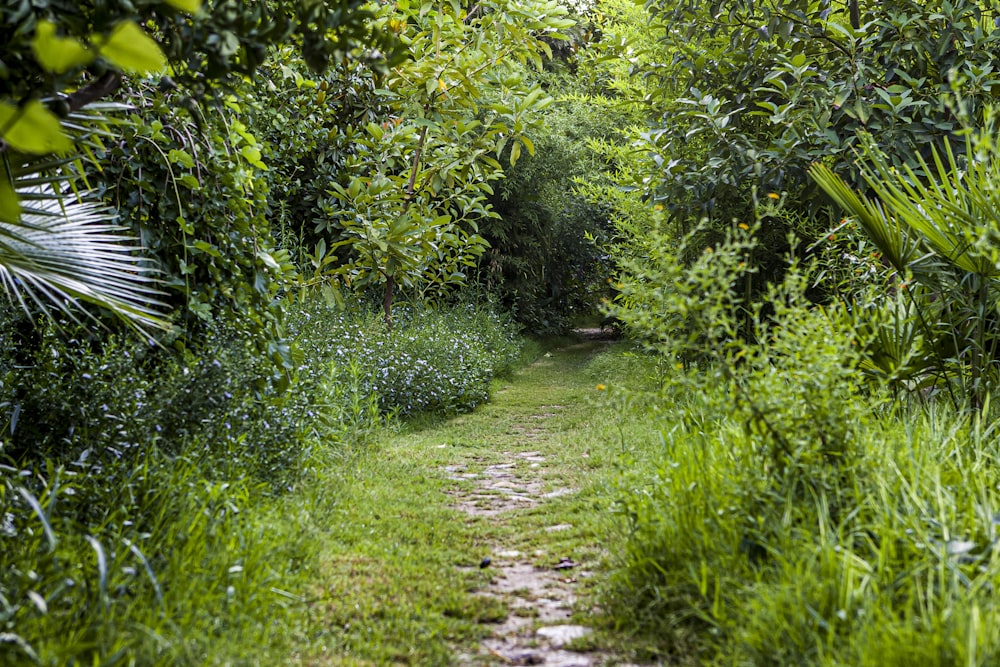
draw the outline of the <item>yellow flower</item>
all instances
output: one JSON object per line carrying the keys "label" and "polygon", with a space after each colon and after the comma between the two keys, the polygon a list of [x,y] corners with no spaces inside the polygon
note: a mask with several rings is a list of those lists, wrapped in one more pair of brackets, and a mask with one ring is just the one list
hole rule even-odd
{"label": "yellow flower", "polygon": [[780,199],[780,195],[772,192],[767,194],[767,197],[773,200],[776,200]]}
{"label": "yellow flower", "polygon": [[739,223],[738,226],[739,229],[745,230],[749,230],[749,225],[748,225],[745,223]]}
{"label": "yellow flower", "polygon": [[601,391],[607,390],[606,389],[606,385],[602,384],[597,384],[596,386],[596,390]]}

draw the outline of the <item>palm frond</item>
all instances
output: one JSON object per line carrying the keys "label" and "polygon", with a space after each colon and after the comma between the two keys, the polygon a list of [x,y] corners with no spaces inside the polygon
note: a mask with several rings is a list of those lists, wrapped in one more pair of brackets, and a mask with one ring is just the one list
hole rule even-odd
{"label": "palm frond", "polygon": [[932,165],[917,155],[919,172],[926,175],[923,179],[908,164],[895,169],[871,142],[864,144],[864,160],[861,165],[863,178],[892,213],[925,239],[938,255],[963,271],[990,278],[997,274],[997,268],[993,261],[979,250],[977,243],[978,231],[983,227],[985,211],[979,206],[974,190],[981,194],[983,187],[995,190],[996,174],[980,168],[974,163],[971,170],[962,169],[950,145],[946,144],[944,152],[931,145]]}
{"label": "palm frond", "polygon": [[857,220],[878,248],[885,259],[901,274],[906,274],[908,269],[921,255],[920,241],[918,236],[911,233],[909,227],[895,216],[890,214],[880,202],[870,200],[866,197],[857,193],[838,175],[825,165],[817,163],[809,167],[808,174],[827,194],[838,205]]}
{"label": "palm frond", "polygon": [[136,253],[139,249],[115,222],[114,213],[100,206],[61,196],[48,183],[18,192],[23,200],[30,200],[17,223],[0,222],[0,285],[7,294],[26,308],[33,305],[49,316],[61,311],[75,320],[79,314],[89,315],[81,304],[91,304],[109,310],[137,329],[165,328],[169,325],[163,318],[162,292],[156,288],[156,280]]}

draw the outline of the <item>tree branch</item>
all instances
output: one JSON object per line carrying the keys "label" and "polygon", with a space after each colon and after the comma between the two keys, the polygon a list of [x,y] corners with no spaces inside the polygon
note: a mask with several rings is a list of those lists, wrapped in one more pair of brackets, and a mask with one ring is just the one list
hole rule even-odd
{"label": "tree branch", "polygon": [[77,111],[87,105],[105,97],[116,91],[120,86],[122,81],[119,73],[110,70],[98,79],[67,96],[70,112]]}

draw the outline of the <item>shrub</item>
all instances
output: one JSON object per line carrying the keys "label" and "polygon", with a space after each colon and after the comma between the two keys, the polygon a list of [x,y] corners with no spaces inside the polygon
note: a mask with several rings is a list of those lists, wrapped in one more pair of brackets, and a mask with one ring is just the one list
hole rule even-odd
{"label": "shrub", "polygon": [[[681,652],[702,662],[756,665],[992,664],[1000,650],[1000,607],[991,594],[1000,574],[996,551],[997,476],[991,463],[997,435],[988,415],[968,416],[941,404],[924,411],[896,403],[890,410],[877,387],[864,393],[858,369],[866,342],[844,307],[817,308],[805,296],[810,271],[792,262],[781,284],[770,286],[763,304],[748,308],[734,289],[748,241],[734,240],[719,244],[712,252],[715,272],[698,260],[690,273],[675,271],[670,281],[632,281],[634,312],[622,307],[620,317],[636,324],[663,356],[697,352],[699,364],[686,367],[671,356],[656,403],[645,413],[661,422],[662,449],[647,456],[627,456],[638,465],[625,473],[620,496],[628,530],[610,599],[613,608],[658,641],[664,652]],[[637,277],[666,275],[671,269],[664,250]],[[740,320],[753,335],[740,338]],[[676,322],[685,323],[685,335],[676,335]],[[649,406],[649,399],[621,404]]]}
{"label": "shrub", "polygon": [[[209,344],[172,354],[125,337],[88,337],[67,323],[63,328],[22,329],[20,347],[0,360],[1,408],[7,417],[0,440],[0,623],[2,663],[68,664],[128,658],[141,663],[203,664],[208,654],[227,652],[247,658],[247,645],[279,645],[272,622],[294,607],[296,596],[281,592],[302,586],[296,579],[309,565],[309,544],[270,516],[281,492],[308,475],[310,462],[333,437],[314,405],[323,385],[301,386],[302,393],[280,396],[268,391],[269,366],[237,336],[219,325]],[[11,337],[17,336],[17,314],[7,313],[0,323]],[[220,635],[234,642],[225,649],[218,646]]]}
{"label": "shrub", "polygon": [[[0,313],[0,335],[15,343],[0,352],[0,663],[62,664],[127,660],[143,664],[203,664],[211,661],[256,663],[268,652],[286,657],[304,620],[304,593],[318,559],[312,534],[337,491],[315,483],[331,457],[363,442],[384,423],[383,413],[452,412],[470,409],[488,397],[490,379],[516,362],[518,350],[514,328],[490,309],[469,304],[437,310],[410,308],[390,335],[375,309],[348,313],[310,304],[292,317],[298,361],[291,390],[277,394],[268,380],[272,366],[235,327],[216,324],[202,345],[167,350],[121,336],[89,336],[70,323],[35,328],[19,310]],[[287,521],[295,506],[285,496],[290,489],[306,495],[310,508],[299,521]]]}
{"label": "shrub", "polygon": [[435,308],[415,306],[397,306],[395,327],[389,332],[374,311],[351,313],[317,305],[296,325],[297,331],[306,332],[321,329],[332,334],[325,351],[341,370],[354,367],[371,393],[377,396],[383,412],[404,415],[423,413],[451,414],[471,410],[488,399],[491,379],[511,370],[518,360],[520,347],[517,341],[517,328],[509,318],[499,315],[490,307],[464,303],[453,307]]}

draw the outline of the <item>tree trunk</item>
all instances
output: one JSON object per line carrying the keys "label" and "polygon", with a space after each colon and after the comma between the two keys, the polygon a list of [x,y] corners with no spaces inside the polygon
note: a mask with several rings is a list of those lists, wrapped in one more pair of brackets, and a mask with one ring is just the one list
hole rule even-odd
{"label": "tree trunk", "polygon": [[391,331],[393,326],[392,317],[392,306],[395,281],[394,276],[387,276],[383,305],[384,315],[384,320],[389,331]]}

